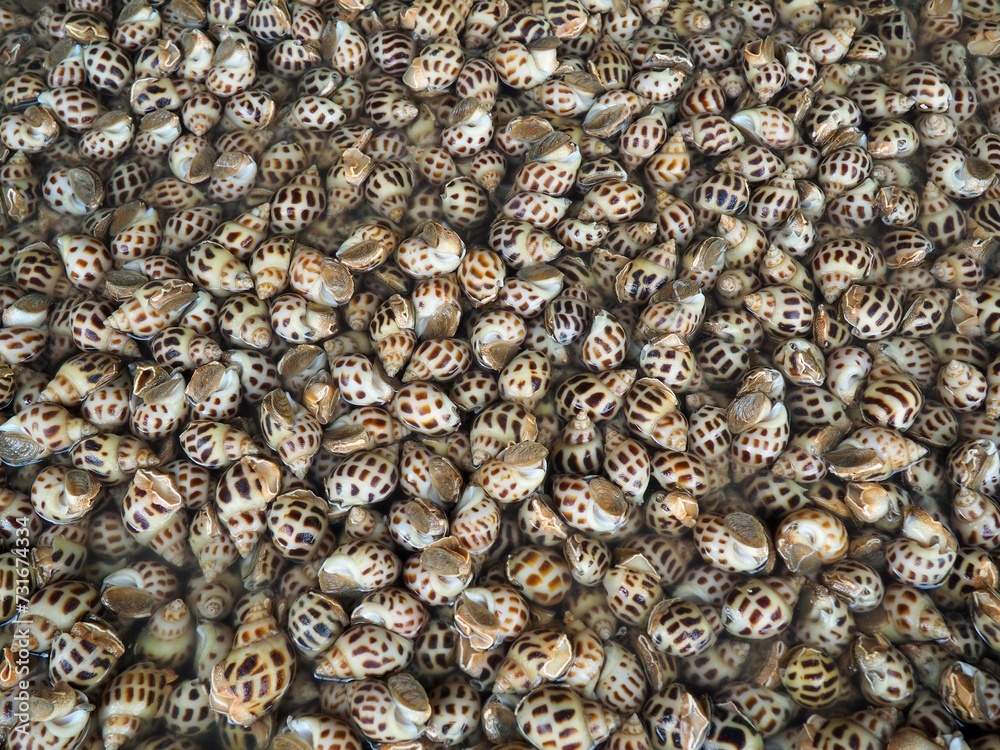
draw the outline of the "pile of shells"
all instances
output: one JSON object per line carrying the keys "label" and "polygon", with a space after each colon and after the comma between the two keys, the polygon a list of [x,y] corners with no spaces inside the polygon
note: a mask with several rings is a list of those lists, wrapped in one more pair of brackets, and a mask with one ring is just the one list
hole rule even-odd
{"label": "pile of shells", "polygon": [[0,7],[0,742],[11,750],[489,750],[999,750],[1000,740],[1000,319],[1000,0],[153,0],[26,0]]}

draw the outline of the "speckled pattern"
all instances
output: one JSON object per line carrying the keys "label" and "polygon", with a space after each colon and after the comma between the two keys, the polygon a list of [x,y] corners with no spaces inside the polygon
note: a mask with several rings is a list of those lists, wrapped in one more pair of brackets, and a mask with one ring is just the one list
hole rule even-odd
{"label": "speckled pattern", "polygon": [[31,750],[1000,750],[1000,285],[996,278],[1000,211],[1000,0],[6,0],[0,17],[0,748]]}

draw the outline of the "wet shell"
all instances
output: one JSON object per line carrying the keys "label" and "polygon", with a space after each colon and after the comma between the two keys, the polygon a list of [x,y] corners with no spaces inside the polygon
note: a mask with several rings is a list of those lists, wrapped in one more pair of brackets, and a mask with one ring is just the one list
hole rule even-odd
{"label": "wet shell", "polygon": [[103,694],[98,711],[98,716],[104,745],[109,748],[119,748],[140,736],[149,722],[162,716],[176,676],[172,671],[158,668],[149,663],[140,663],[126,669],[111,682]]}
{"label": "wet shell", "polygon": [[120,638],[108,625],[95,618],[76,622],[69,631],[61,634],[52,645],[48,674],[54,683],[64,681],[77,689],[85,691],[107,682],[112,676],[116,666],[126,650]]}
{"label": "wet shell", "polygon": [[290,686],[295,673],[295,662],[288,637],[283,633],[270,613],[270,601],[265,597],[258,597],[245,613],[229,655],[212,671],[211,692],[212,707],[237,724],[248,726],[272,711]]}

